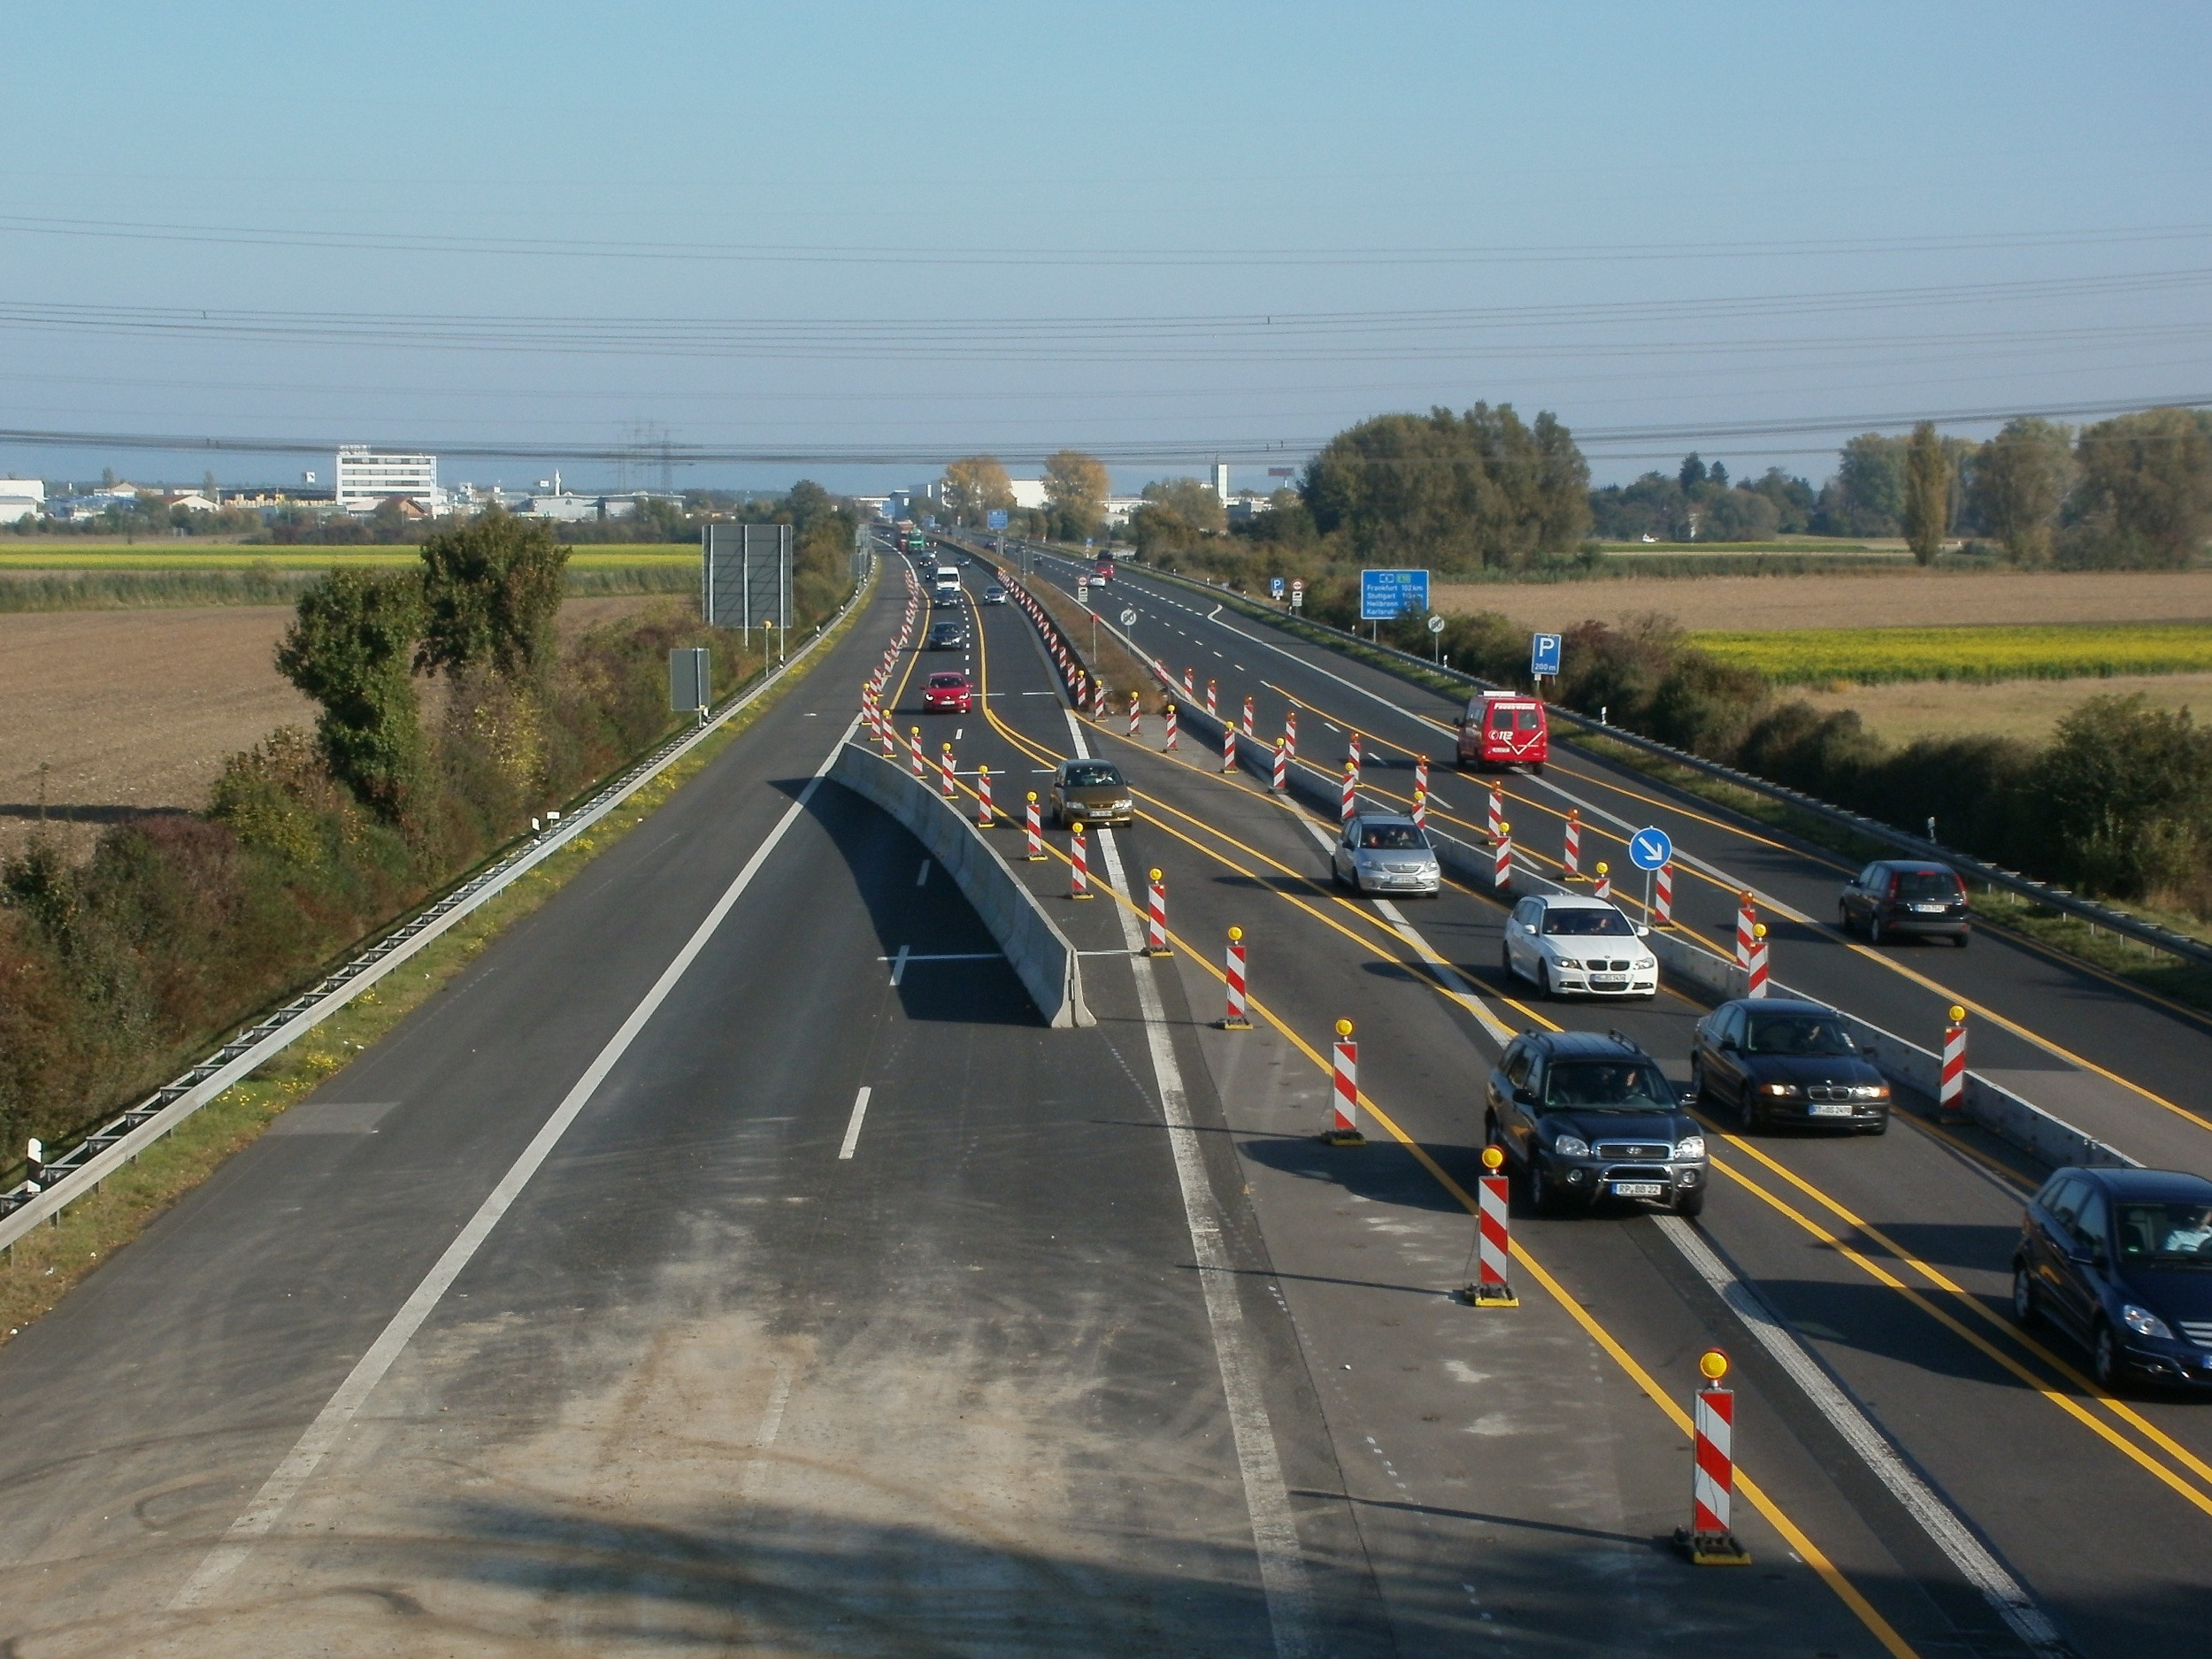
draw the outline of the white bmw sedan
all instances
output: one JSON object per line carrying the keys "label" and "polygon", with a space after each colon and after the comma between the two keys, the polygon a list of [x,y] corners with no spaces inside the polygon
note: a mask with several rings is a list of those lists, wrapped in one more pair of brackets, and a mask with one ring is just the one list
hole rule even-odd
{"label": "white bmw sedan", "polygon": [[1532,980],[1546,995],[1655,996],[1659,984],[1657,958],[1642,941],[1647,930],[1632,923],[1614,903],[1588,895],[1532,895],[1518,902],[1506,924],[1502,958],[1507,973]]}

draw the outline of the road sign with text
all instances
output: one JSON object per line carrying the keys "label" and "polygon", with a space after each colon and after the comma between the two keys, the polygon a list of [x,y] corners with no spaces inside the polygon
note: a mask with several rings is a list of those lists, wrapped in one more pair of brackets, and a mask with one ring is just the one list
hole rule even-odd
{"label": "road sign with text", "polygon": [[1556,634],[1537,633],[1532,635],[1531,653],[1531,673],[1532,677],[1555,677],[1560,673],[1562,656],[1562,636]]}
{"label": "road sign with text", "polygon": [[1425,570],[1362,570],[1360,620],[1394,620],[1405,613],[1425,613],[1429,608],[1429,572]]}

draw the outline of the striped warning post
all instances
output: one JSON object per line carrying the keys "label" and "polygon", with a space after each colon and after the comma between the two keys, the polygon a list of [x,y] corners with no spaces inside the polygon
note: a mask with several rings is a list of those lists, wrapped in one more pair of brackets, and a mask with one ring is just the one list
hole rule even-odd
{"label": "striped warning post", "polygon": [[1025,861],[1041,862],[1047,857],[1041,833],[1041,812],[1037,793],[1031,791],[1026,795],[1025,821]]}
{"label": "striped warning post", "polygon": [[1225,974],[1226,1012],[1219,1028],[1227,1031],[1249,1031],[1252,1027],[1247,1011],[1247,957],[1243,929],[1233,926],[1227,930],[1226,962]]}
{"label": "striped warning post", "polygon": [[890,720],[887,717],[882,722],[879,728],[880,741],[884,758],[895,761],[896,744],[894,728]]}
{"label": "striped warning post", "polygon": [[1221,771],[1225,773],[1234,772],[1236,765],[1237,729],[1233,724],[1224,723],[1223,757]]}
{"label": "striped warning post", "polygon": [[1079,821],[1072,826],[1071,842],[1071,899],[1087,900],[1092,897],[1087,879],[1087,860],[1084,826]]}
{"label": "striped warning post", "polygon": [[1478,1276],[1462,1293],[1468,1303],[1479,1307],[1513,1308],[1519,1305],[1509,1282],[1509,1178],[1502,1171],[1503,1152],[1498,1146],[1485,1146],[1480,1156],[1485,1172],[1479,1178],[1478,1232]]}
{"label": "striped warning post", "polygon": [[1149,871],[1149,885],[1148,899],[1148,929],[1145,953],[1148,956],[1163,957],[1170,954],[1167,933],[1165,890],[1163,872],[1156,867]]}
{"label": "striped warning post", "polygon": [[1938,1102],[1939,1118],[1947,1120],[1963,1119],[1964,1112],[1964,1089],[1967,1058],[1967,1037],[1964,1008],[1955,1004],[1947,1010],[1949,1023],[1945,1031]]}
{"label": "striped warning post", "polygon": [[1284,726],[1284,739],[1286,750],[1290,757],[1294,761],[1297,750],[1296,710],[1294,707],[1286,710]]}
{"label": "striped warning post", "polygon": [[1429,763],[1426,756],[1423,755],[1416,757],[1416,768],[1411,818],[1417,828],[1425,828],[1428,792]]}
{"label": "striped warning post", "polygon": [[1493,886],[1494,894],[1502,894],[1509,890],[1512,855],[1509,824],[1502,820],[1497,824],[1494,849]]}
{"label": "striped warning post", "polygon": [[1183,683],[1185,696],[1195,699],[1194,685],[1194,671],[1187,665]]}
{"label": "striped warning post", "polygon": [[1348,765],[1353,775],[1356,786],[1359,778],[1362,761],[1360,736],[1356,733],[1349,737],[1348,750]]}
{"label": "striped warning post", "polygon": [[1127,734],[1133,739],[1140,736],[1141,728],[1141,697],[1139,692],[1132,691],[1129,695],[1127,715],[1128,725]]}
{"label": "striped warning post", "polygon": [[1753,943],[1747,972],[1747,998],[1763,998],[1769,995],[1769,947],[1767,939],[1768,930],[1764,923],[1755,926]]}
{"label": "striped warning post", "polygon": [[1580,879],[1580,849],[1581,829],[1578,809],[1571,809],[1564,824],[1563,835],[1563,875],[1570,881]]}
{"label": "striped warning post", "polygon": [[1205,703],[1206,712],[1210,718],[1218,718],[1217,702],[1217,683],[1210,678],[1206,692]]}
{"label": "striped warning post", "polygon": [[1171,698],[1167,703],[1164,717],[1165,724],[1164,751],[1174,751],[1178,746],[1178,704]]}
{"label": "striped warning post", "polygon": [[1655,873],[1654,898],[1651,920],[1654,926],[1671,926],[1673,895],[1673,880],[1671,865],[1671,862],[1660,866]]}
{"label": "striped warning post", "polygon": [[1254,700],[1250,695],[1244,698],[1241,723],[1243,736],[1248,740],[1256,740]]}
{"label": "striped warning post", "polygon": [[1502,786],[1494,784],[1490,791],[1487,803],[1486,832],[1489,838],[1494,841],[1503,831],[1503,798]]}
{"label": "striped warning post", "polygon": [[1736,963],[1739,967],[1748,971],[1757,923],[1755,910],[1750,892],[1747,889],[1740,892],[1736,936]]}
{"label": "striped warning post", "polygon": [[1272,788],[1278,794],[1286,793],[1288,772],[1288,756],[1284,740],[1279,738],[1273,750]]}
{"label": "striped warning post", "polygon": [[918,726],[910,727],[909,743],[912,774],[917,780],[926,776],[926,767],[921,745]]}
{"label": "striped warning post", "polygon": [[1593,892],[1595,898],[1609,900],[1612,897],[1609,874],[1609,864],[1601,860],[1595,866],[1595,879]]}
{"label": "striped warning post", "polygon": [[1730,1530],[1732,1488],[1732,1391],[1720,1385],[1729,1368],[1728,1356],[1716,1348],[1701,1356],[1699,1365],[1704,1383],[1694,1394],[1692,1513],[1691,1526],[1677,1531],[1676,1541],[1694,1564],[1748,1565],[1752,1557]]}
{"label": "striped warning post", "polygon": [[1357,1128],[1357,1045],[1353,1037],[1353,1023],[1348,1019],[1340,1019],[1336,1024],[1333,1056],[1333,1087],[1330,1125],[1320,1138],[1328,1145],[1354,1147],[1364,1145],[1364,1137]]}
{"label": "striped warning post", "polygon": [[949,741],[941,746],[941,793],[944,798],[950,799],[956,795],[955,762],[952,746]]}
{"label": "striped warning post", "polygon": [[1094,719],[1102,724],[1108,717],[1109,708],[1109,694],[1107,686],[1102,679],[1094,682],[1094,693],[1093,703],[1093,715]]}
{"label": "striped warning post", "polygon": [[980,829],[988,830],[995,826],[990,774],[987,765],[979,764],[978,770],[978,795],[979,801],[978,825]]}
{"label": "striped warning post", "polygon": [[1356,810],[1357,770],[1355,763],[1348,758],[1341,781],[1340,822],[1349,822]]}

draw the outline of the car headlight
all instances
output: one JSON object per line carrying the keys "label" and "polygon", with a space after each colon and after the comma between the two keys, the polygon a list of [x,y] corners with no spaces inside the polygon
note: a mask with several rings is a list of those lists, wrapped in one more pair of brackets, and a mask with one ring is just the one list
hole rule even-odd
{"label": "car headlight", "polygon": [[1706,1142],[1702,1134],[1694,1134],[1685,1138],[1675,1146],[1673,1155],[1676,1161],[1694,1161],[1704,1159],[1707,1155]]}
{"label": "car headlight", "polygon": [[1759,1091],[1762,1094],[1779,1098],[1793,1097],[1801,1092],[1796,1085],[1785,1083],[1769,1083],[1761,1086]]}
{"label": "car headlight", "polygon": [[1854,1086],[1851,1090],[1851,1099],[1873,1102],[1886,1101],[1890,1098],[1890,1088],[1886,1084]]}
{"label": "car headlight", "polygon": [[2122,1321],[2132,1331],[2140,1336],[2171,1340],[2171,1333],[2165,1323],[2154,1314],[2139,1305],[2129,1303],[2124,1305],[2121,1310]]}
{"label": "car headlight", "polygon": [[1554,1141],[1553,1148],[1555,1155],[1564,1157],[1586,1157],[1592,1155],[1590,1147],[1582,1138],[1572,1134],[1563,1133]]}

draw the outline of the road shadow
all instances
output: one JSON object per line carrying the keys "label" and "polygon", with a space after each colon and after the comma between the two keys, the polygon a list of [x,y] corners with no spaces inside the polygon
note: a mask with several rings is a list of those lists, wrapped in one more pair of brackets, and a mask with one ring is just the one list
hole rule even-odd
{"label": "road shadow", "polygon": [[[1384,1136],[1371,1125],[1365,1126],[1373,1138],[1362,1147],[1333,1147],[1319,1140],[1325,1108],[1315,1108],[1313,1135],[1272,1138],[1238,1137],[1238,1152],[1249,1162],[1284,1174],[1336,1186],[1350,1195],[1401,1209],[1463,1216],[1466,1212],[1406,1148]],[[1472,1148],[1424,1147],[1448,1169],[1458,1164],[1479,1168]]]}

